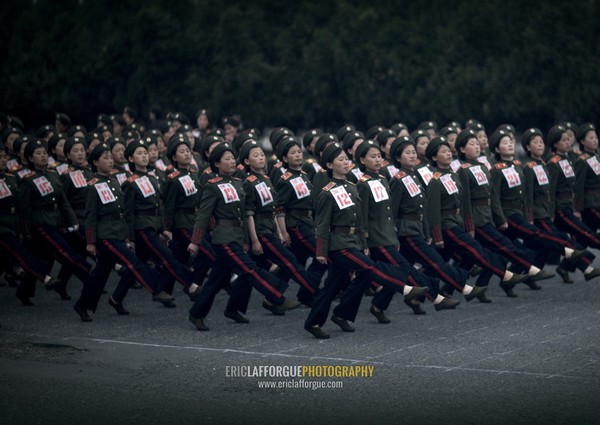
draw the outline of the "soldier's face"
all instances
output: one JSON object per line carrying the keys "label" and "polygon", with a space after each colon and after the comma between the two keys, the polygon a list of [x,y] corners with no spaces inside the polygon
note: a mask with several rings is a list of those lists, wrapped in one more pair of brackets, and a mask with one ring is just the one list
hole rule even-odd
{"label": "soldier's face", "polygon": [[568,152],[570,148],[569,137],[567,133],[563,132],[559,141],[554,144],[555,148],[558,153],[564,153]]}
{"label": "soldier's face", "polygon": [[595,131],[588,131],[586,134],[585,138],[581,142],[584,147],[587,151],[594,152],[595,152],[598,146],[598,137]]}
{"label": "soldier's face", "polygon": [[180,165],[181,165],[185,166],[190,164],[191,162],[191,152],[189,148],[184,144],[182,144],[177,147],[175,154],[172,158]]}
{"label": "soldier's face", "polygon": [[453,153],[456,153],[455,144],[457,138],[457,134],[453,133],[449,133],[447,137],[448,144],[450,145],[450,148]]}
{"label": "soldier's face", "polygon": [[105,150],[98,159],[93,161],[93,162],[96,167],[98,172],[102,174],[109,174],[114,167],[114,163],[113,156],[111,151]]}
{"label": "soldier's face", "polygon": [[263,150],[259,147],[251,148],[248,158],[244,161],[254,170],[260,170],[264,168],[266,162],[266,158]]}
{"label": "soldier's face", "polygon": [[67,156],[70,161],[75,165],[81,166],[81,165],[85,164],[86,158],[86,152],[84,147],[82,143],[78,143],[73,145],[70,150]]}
{"label": "soldier's face", "polygon": [[445,167],[449,166],[452,161],[452,152],[450,148],[446,145],[441,145],[436,155],[432,157],[434,161],[436,161],[439,166]]}
{"label": "soldier's face", "polygon": [[510,157],[514,155],[515,151],[515,145],[511,138],[508,136],[504,136],[500,141],[497,147],[496,146],[496,151],[503,157]]}
{"label": "soldier's face", "polygon": [[469,159],[473,160],[478,158],[480,154],[480,146],[476,138],[472,138],[467,141],[467,142],[464,147],[461,147],[461,152],[464,153],[466,158]]}
{"label": "soldier's face", "polygon": [[303,155],[302,151],[300,147],[296,145],[293,145],[289,150],[286,156],[286,160],[289,166],[292,167],[297,168],[302,166],[303,160]]}
{"label": "soldier's face", "polygon": [[488,148],[489,144],[488,142],[488,138],[486,132],[483,130],[481,130],[477,132],[476,136],[479,143],[480,147],[482,150]]}
{"label": "soldier's face", "polygon": [[12,133],[8,135],[6,142],[6,146],[9,151],[9,152],[13,152],[13,149],[14,141],[20,136],[16,133]]}
{"label": "soldier's face", "polygon": [[530,139],[529,144],[527,147],[531,154],[533,158],[541,158],[544,153],[545,149],[544,141],[543,140],[541,136],[537,135],[536,135]]}
{"label": "soldier's face", "polygon": [[331,163],[326,163],[327,167],[331,169],[334,175],[340,177],[340,178],[344,176],[348,173],[349,169],[350,162],[348,157],[344,151],[341,151],[333,160]]}
{"label": "soldier's face", "polygon": [[153,143],[154,144],[149,145],[148,148],[149,162],[152,164],[156,162],[158,158],[159,154],[157,145]]}
{"label": "soldier's face", "polygon": [[55,148],[55,151],[57,159],[64,161],[66,158],[64,152],[64,147],[66,140],[64,139],[60,139],[57,144]]}
{"label": "soldier's face", "polygon": [[401,166],[405,168],[412,169],[416,164],[417,156],[417,152],[414,146],[408,145],[402,152],[400,156],[400,162]]}
{"label": "soldier's face", "polygon": [[124,155],[125,147],[122,143],[117,143],[112,150],[113,158],[114,162],[118,164],[122,164],[126,162],[125,156]]}
{"label": "soldier's face", "polygon": [[229,175],[235,172],[236,166],[236,161],[234,156],[232,152],[227,151],[223,155],[219,161],[215,163],[215,165],[221,174]]}
{"label": "soldier's face", "polygon": [[149,158],[148,151],[145,147],[141,147],[136,148],[132,156],[129,157],[129,161],[134,163],[135,166],[143,168],[147,167],[149,163]]}
{"label": "soldier's face", "polygon": [[425,152],[430,140],[428,137],[419,137],[417,140],[416,146],[416,150],[417,154],[421,156],[425,156]]}
{"label": "soldier's face", "polygon": [[33,164],[36,168],[43,168],[47,166],[48,162],[48,155],[47,151],[45,147],[39,147],[34,150],[33,155],[28,158]]}
{"label": "soldier's face", "polygon": [[364,164],[367,170],[373,172],[378,172],[381,168],[382,160],[383,160],[380,149],[373,147],[368,150],[364,157],[360,158],[361,163]]}

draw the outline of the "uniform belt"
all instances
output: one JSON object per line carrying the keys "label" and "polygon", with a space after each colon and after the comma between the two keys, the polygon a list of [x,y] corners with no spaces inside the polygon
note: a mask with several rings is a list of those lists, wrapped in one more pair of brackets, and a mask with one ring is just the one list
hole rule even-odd
{"label": "uniform belt", "polygon": [[474,206],[490,206],[491,204],[491,200],[488,198],[483,198],[481,199],[475,199],[471,201],[471,205]]}
{"label": "uniform belt", "polygon": [[232,227],[240,228],[243,226],[243,222],[237,220],[221,219],[217,219],[216,222],[217,225],[231,226]]}
{"label": "uniform belt", "polygon": [[456,208],[454,209],[443,209],[441,210],[441,214],[442,216],[446,216],[459,215],[461,211],[460,208]]}
{"label": "uniform belt", "polygon": [[557,192],[557,199],[566,200],[574,199],[573,198],[573,193],[571,192]]}
{"label": "uniform belt", "polygon": [[417,221],[422,222],[424,217],[424,215],[422,214],[402,214],[404,215],[399,215],[399,219],[411,221]]}
{"label": "uniform belt", "polygon": [[149,209],[147,210],[135,210],[134,214],[137,216],[160,216],[160,210],[158,209]]}
{"label": "uniform belt", "polygon": [[507,202],[502,202],[502,207],[505,208],[512,208],[521,209],[523,206],[522,202],[516,201],[505,201]]}
{"label": "uniform belt", "polygon": [[313,212],[312,210],[296,209],[292,209],[288,210],[288,214],[289,213],[300,216],[312,218],[313,216]]}
{"label": "uniform belt", "polygon": [[353,235],[358,233],[360,229],[360,228],[356,227],[342,226],[332,226],[332,229],[333,233],[338,234],[348,234]]}
{"label": "uniform belt", "polygon": [[255,219],[272,219],[274,218],[274,214],[273,211],[268,211],[270,212],[255,212],[254,215]]}

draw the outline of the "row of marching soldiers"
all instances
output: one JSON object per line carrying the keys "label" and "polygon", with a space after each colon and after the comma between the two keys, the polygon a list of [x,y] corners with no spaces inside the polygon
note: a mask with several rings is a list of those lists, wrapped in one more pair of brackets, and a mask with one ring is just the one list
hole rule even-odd
{"label": "row of marching soldiers", "polygon": [[[599,248],[600,169],[595,126],[556,125],[544,136],[538,128],[526,129],[520,140],[528,160],[516,160],[515,130],[509,125],[498,128],[489,138],[481,124],[471,119],[464,131],[455,123],[438,131],[434,122],[425,122],[411,134],[401,123],[389,129],[374,127],[364,133],[345,126],[335,134],[312,129],[300,140],[288,128],[277,128],[269,136],[274,155],[268,160],[256,130],[243,131],[229,144],[218,131],[203,138],[195,150],[189,137],[175,131],[166,144],[158,131],[127,140],[96,132],[54,136],[48,140],[6,136],[0,160],[0,246],[4,252],[2,269],[20,279],[16,295],[24,305],[32,305],[36,279],[68,300],[67,283],[73,274],[84,284],[74,308],[82,321],[91,321],[112,270],[119,270],[120,279],[108,302],[120,316],[129,314],[123,303],[129,289],[138,282],[163,306],[174,307],[173,289],[178,281],[194,301],[188,319],[201,331],[209,330],[206,321],[216,295],[224,288],[229,294],[224,316],[239,323],[249,323],[246,312],[253,287],[264,296],[262,306],[278,316],[303,304],[311,307],[304,328],[318,339],[330,337],[323,329],[335,297],[341,298],[330,319],[345,332],[351,332],[365,291],[374,291],[370,312],[381,323],[391,322],[385,313],[397,291],[415,314],[426,314],[421,305],[429,299],[437,311],[454,309],[459,303],[456,291],[468,301],[491,302],[485,291],[494,274],[508,297],[515,297],[514,287],[522,281],[532,289],[540,289],[539,281],[556,276],[543,268],[550,263],[559,263],[556,272],[566,284],[574,282],[570,274],[580,270],[587,281],[600,275],[600,270],[593,267],[594,256],[587,248]],[[298,284],[297,301],[284,295],[291,280]],[[57,278],[50,276],[54,259],[62,264]],[[57,137],[66,162],[57,161]],[[477,276],[473,286],[468,283],[470,276]],[[575,139],[581,151],[574,150]]]}

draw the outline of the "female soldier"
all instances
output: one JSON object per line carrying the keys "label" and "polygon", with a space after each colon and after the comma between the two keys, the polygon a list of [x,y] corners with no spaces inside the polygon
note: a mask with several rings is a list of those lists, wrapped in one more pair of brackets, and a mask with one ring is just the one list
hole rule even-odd
{"label": "female soldier", "polygon": [[[78,231],[78,225],[77,218],[66,197],[61,185],[58,173],[47,169],[47,163],[48,153],[46,143],[39,139],[31,142],[26,146],[24,154],[28,161],[31,172],[22,179],[21,186],[21,193],[19,209],[21,216],[22,233],[25,240],[30,242],[31,251],[46,268],[46,276],[50,270],[55,259],[85,283],[91,266],[82,256],[77,253],[65,239],[61,230],[67,228],[71,231]],[[23,297],[33,296],[35,289],[35,279],[24,279],[18,291]]]}
{"label": "female soldier", "polygon": [[426,187],[429,183],[433,174],[433,170],[430,165],[425,155],[425,151],[430,141],[429,133],[425,130],[419,129],[412,132],[410,136],[414,141],[414,147],[416,151],[417,157],[415,168],[422,183]]}
{"label": "female soldier", "polygon": [[326,339],[330,336],[321,329],[327,318],[333,299],[347,283],[347,272],[357,272],[356,278],[348,284],[331,318],[344,332],[354,332],[354,328],[347,322],[355,320],[365,287],[373,280],[382,285],[393,287],[404,295],[406,300],[415,299],[427,291],[427,287],[414,287],[401,280],[407,276],[397,268],[387,263],[373,261],[366,254],[368,248],[362,226],[361,202],[356,186],[346,180],[349,166],[349,160],[341,145],[337,142],[325,147],[320,162],[322,167],[326,169],[331,181],[323,189],[318,198],[316,223],[317,243],[317,261],[324,265],[330,261],[329,273],[330,277],[316,299],[304,326],[306,330],[319,339]]}
{"label": "female soldier", "polygon": [[583,222],[590,227],[593,232],[597,232],[600,227],[600,156],[597,151],[598,149],[598,138],[594,124],[588,123],[581,126],[577,133],[577,139],[583,153],[574,164],[575,172],[575,206],[576,216],[579,215]]}
{"label": "female soldier", "polygon": [[[97,257],[96,266],[90,274],[89,280],[84,284],[80,297],[73,307],[83,322],[89,322],[93,319],[88,315],[88,310],[95,312],[101,295],[113,267],[118,262],[126,266],[139,282],[147,288],[153,295],[153,301],[168,302],[174,300],[171,296],[158,290],[158,283],[156,274],[137,258],[131,249],[128,237],[129,231],[127,223],[124,219],[124,198],[119,183],[111,177],[114,166],[111,149],[108,143],[103,142],[94,149],[87,158],[92,170],[96,172],[95,177],[88,182],[88,189],[86,201],[86,214],[85,219],[87,250],[92,257]],[[108,303],[122,316],[129,313],[110,296]]]}
{"label": "female soldier", "polygon": [[[439,293],[439,281],[416,271],[399,252],[398,240],[391,210],[390,190],[387,180],[378,173],[383,162],[380,145],[370,139],[359,145],[355,153],[358,162],[363,175],[357,187],[361,202],[363,222],[362,227],[366,237],[370,255],[373,260],[388,263],[396,267],[403,275],[401,280],[413,286],[423,286],[428,288],[428,295],[434,302],[438,310],[455,308],[460,302],[444,298]],[[380,323],[390,323],[389,319],[385,316],[384,311],[388,308],[393,296],[396,291],[391,287],[385,287],[375,294],[370,310]],[[421,310],[414,307],[414,302],[419,302],[413,299],[413,303],[404,301],[414,310]]]}
{"label": "female soldier", "polygon": [[[428,222],[434,242],[437,248],[458,255],[464,260],[477,265],[501,278],[500,286],[507,292],[518,283],[523,281],[527,276],[514,274],[506,268],[507,262],[504,258],[491,252],[485,248],[465,231],[463,218],[464,210],[462,204],[461,194],[463,190],[457,177],[450,169],[450,165],[453,160],[449,144],[444,136],[439,136],[430,142],[426,152],[431,164],[437,168],[428,187],[427,194],[428,209],[427,214]],[[488,284],[485,280],[486,273],[482,273],[478,280],[479,285]]]}
{"label": "female soldier", "polygon": [[114,162],[114,169],[110,175],[117,179],[117,180],[121,186],[131,174],[124,152],[125,152],[126,142],[124,138],[118,137],[113,137],[106,141],[110,144]]}
{"label": "female soldier", "polygon": [[[280,291],[287,284],[258,266],[242,248],[247,245],[247,234],[245,230],[245,193],[242,187],[242,182],[232,176],[236,169],[236,162],[232,147],[227,143],[222,143],[214,147],[209,157],[209,163],[212,169],[218,176],[208,181],[202,195],[202,199],[197,213],[191,242],[188,247],[190,254],[197,255],[200,243],[212,217],[216,219],[215,227],[212,233],[212,246],[218,256],[207,281],[190,311],[189,320],[201,331],[210,330],[203,321],[209,312],[216,295],[223,286],[224,282],[229,280],[230,270],[240,275],[247,273],[249,282],[266,297],[262,306],[278,315],[284,314],[286,310],[298,307],[300,304],[284,297]],[[240,299],[248,292],[244,285],[236,285],[232,290],[226,311],[231,312],[233,307],[240,305]]]}
{"label": "female soldier", "polygon": [[553,274],[545,272],[532,264],[535,257],[535,252],[529,249],[515,246],[512,241],[498,231],[493,224],[493,210],[500,215],[501,206],[498,198],[493,189],[489,172],[484,164],[479,162],[481,150],[475,132],[471,130],[463,130],[457,137],[456,146],[459,158],[464,162],[457,172],[462,188],[462,202],[464,213],[465,230],[485,247],[511,261],[513,265],[513,270],[519,272],[526,271],[529,276],[524,282],[533,289],[541,289],[537,281],[552,278]]}
{"label": "female soldier", "polygon": [[[445,261],[439,253],[427,240],[430,239],[428,226],[425,220],[426,202],[425,190],[415,169],[417,160],[417,154],[414,143],[410,137],[402,137],[395,140],[390,151],[400,171],[395,175],[390,187],[392,203],[392,217],[394,217],[402,255],[412,264],[418,262],[424,266],[427,275],[437,277],[461,292],[467,301],[477,298],[485,302],[485,296],[486,287],[476,287],[466,284],[469,275],[468,271],[452,265]],[[420,314],[418,309],[414,314]]]}

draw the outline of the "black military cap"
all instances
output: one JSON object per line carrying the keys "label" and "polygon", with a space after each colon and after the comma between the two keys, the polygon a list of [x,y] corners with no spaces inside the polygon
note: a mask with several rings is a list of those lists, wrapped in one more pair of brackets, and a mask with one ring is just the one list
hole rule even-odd
{"label": "black military cap", "polygon": [[48,141],[48,148],[50,153],[53,153],[60,140],[65,139],[67,139],[66,138],[65,134],[61,133],[55,133]]}
{"label": "black military cap", "polygon": [[224,142],[216,146],[209,155],[208,160],[212,168],[216,162],[218,162],[226,152],[231,152],[233,155],[234,153],[233,149],[230,143]]}
{"label": "black military cap", "polygon": [[585,138],[588,132],[592,131],[596,131],[595,125],[591,123],[585,123],[577,130],[576,135],[576,139],[579,143],[580,142]]}
{"label": "black military cap", "polygon": [[163,133],[158,129],[149,129],[144,132],[144,137],[149,137],[147,136],[154,137],[162,137],[163,135]]}
{"label": "black military cap", "polygon": [[343,150],[342,146],[339,142],[335,142],[326,146],[322,153],[320,158],[319,163],[324,169],[327,169],[326,164],[332,162],[337,155]]}
{"label": "black military cap", "polygon": [[167,149],[167,158],[171,160],[172,160],[175,155],[177,151],[177,148],[181,145],[185,145],[189,148],[190,148],[190,144],[188,140],[186,138],[182,137],[175,137],[170,140]]}
{"label": "black military cap", "polygon": [[422,137],[426,137],[429,141],[429,134],[426,130],[422,129],[418,129],[411,132],[410,136],[415,142],[419,140],[418,139]]}
{"label": "black military cap", "polygon": [[67,127],[71,125],[71,120],[70,118],[67,114],[63,113],[56,113],[55,118],[57,120]]}
{"label": "black military cap", "polygon": [[87,144],[85,139],[84,138],[76,137],[69,137],[65,142],[64,149],[63,147],[64,155],[67,156],[70,151],[75,145],[79,143],[83,145],[84,149],[87,148]]}
{"label": "black military cap", "polygon": [[[201,144],[199,151],[200,154],[204,157],[205,157],[207,152],[211,145],[215,143],[224,143],[224,139],[221,137],[212,133],[211,134],[207,136],[202,139]],[[172,142],[172,139],[169,143],[169,146]]]}
{"label": "black military cap", "polygon": [[432,139],[428,145],[425,152],[426,157],[431,161],[433,161],[433,157],[437,155],[439,148],[443,145],[450,147],[446,137],[444,136],[437,136]]}
{"label": "black military cap", "polygon": [[70,127],[67,132],[67,136],[71,137],[77,132],[82,132],[84,135],[85,136],[87,132],[85,127],[80,125],[77,125]]}
{"label": "black military cap", "polygon": [[8,128],[7,128],[4,139],[4,142],[6,142],[8,138],[9,135],[14,134],[21,136],[23,135],[23,131],[20,128],[16,127],[10,127]]}
{"label": "black military cap", "polygon": [[485,131],[485,126],[482,124],[478,122],[474,122],[476,123],[473,123],[469,126],[466,128],[474,130],[475,132],[484,131]]}
{"label": "black military cap", "polygon": [[228,125],[230,125],[236,128],[240,128],[240,124],[239,120],[232,116],[228,116],[223,119],[223,126]]}
{"label": "black military cap", "polygon": [[547,138],[545,140],[547,146],[553,151],[555,151],[555,143],[559,142],[562,137],[562,134],[567,132],[567,128],[561,125],[556,125],[551,128],[548,132]]}
{"label": "black military cap", "polygon": [[112,127],[112,121],[109,115],[102,113],[97,115],[97,119],[96,121],[99,127],[100,126],[107,125],[111,125]]}
{"label": "black military cap", "polygon": [[145,140],[141,139],[137,139],[129,143],[126,147],[124,154],[127,159],[131,156],[133,156],[134,153],[136,149],[141,147],[147,150],[149,145],[148,144]]}
{"label": "black military cap", "polygon": [[39,148],[44,148],[48,153],[48,149],[47,144],[44,140],[40,139],[35,139],[33,140],[28,142],[26,146],[24,151],[24,155],[25,159],[29,162],[29,158],[33,155],[34,151]]}
{"label": "black military cap", "polygon": [[450,134],[458,134],[458,131],[456,127],[449,125],[444,127],[439,131],[439,134],[443,136],[447,136]]}
{"label": "black military cap", "polygon": [[21,149],[21,145],[26,144],[28,144],[31,140],[30,136],[25,135],[23,135],[14,140],[13,145],[13,149],[15,153],[19,153],[20,149]]}
{"label": "black military cap", "polygon": [[111,150],[118,144],[123,144],[121,145],[126,146],[126,140],[120,137],[112,137],[108,139],[107,138],[107,142],[110,146]]}
{"label": "black military cap", "polygon": [[366,139],[373,140],[375,140],[378,134],[385,129],[383,126],[373,126],[366,131],[365,134]]}
{"label": "black military cap", "polygon": [[499,127],[489,138],[489,148],[492,153],[495,153],[495,150],[499,144],[502,138],[506,137],[510,137],[510,133],[507,129]]}
{"label": "black military cap", "polygon": [[396,138],[396,134],[391,130],[390,129],[386,129],[381,131],[377,134],[376,141],[382,146],[384,146],[389,138]]}
{"label": "black military cap", "polygon": [[318,156],[321,152],[326,146],[327,144],[335,142],[339,142],[339,141],[335,135],[331,133],[323,133],[317,140],[314,147],[314,154]]}
{"label": "black military cap", "polygon": [[[392,160],[395,166],[400,167],[400,161],[397,160],[397,157],[401,156],[402,153],[407,146],[415,146],[415,140],[410,136],[401,136],[393,141],[392,145],[391,145],[389,153]],[[426,133],[426,130],[417,130],[422,131]],[[418,137],[423,137],[422,135]]]}
{"label": "black military cap", "polygon": [[456,149],[460,154],[460,148],[465,146],[469,140],[474,139],[476,139],[476,132],[472,129],[468,128],[463,130],[458,134],[455,144]]}
{"label": "black military cap", "polygon": [[269,137],[271,145],[273,150],[276,151],[277,147],[277,145],[284,137],[295,136],[294,132],[289,129],[284,127],[280,127],[272,131]]}
{"label": "black military cap", "polygon": [[516,131],[514,126],[510,124],[502,124],[496,129],[499,130],[503,130],[513,135],[516,135]]}
{"label": "black military cap", "polygon": [[365,137],[363,133],[359,131],[353,131],[351,132],[346,134],[342,142],[343,148],[347,151],[353,146],[356,141],[362,139],[364,140]]}
{"label": "black military cap", "polygon": [[244,131],[235,138],[232,144],[233,147],[236,152],[240,152],[240,149],[244,143],[250,140],[256,140],[256,136],[253,132],[245,131]]}
{"label": "black military cap", "polygon": [[465,127],[468,128],[473,128],[478,125],[482,125],[479,121],[473,118],[466,120]]}
{"label": "black military cap", "polygon": [[564,122],[560,122],[559,125],[563,126],[567,129],[568,129],[572,130],[576,135],[579,129],[577,124],[573,122],[566,121]]}
{"label": "black military cap", "polygon": [[295,145],[301,148],[301,142],[295,135],[290,137],[286,137],[281,140],[277,145],[276,153],[277,157],[280,161],[285,162],[285,157],[291,148]]}
{"label": "black military cap", "polygon": [[210,131],[210,135],[213,135],[222,137],[226,134],[225,133],[224,129],[220,128],[215,128]]}
{"label": "black military cap", "polygon": [[308,148],[312,141],[314,137],[322,136],[323,132],[321,129],[316,128],[308,130],[304,135],[303,138],[303,143],[304,147],[308,149]]}
{"label": "black military cap", "polygon": [[184,133],[193,131],[193,129],[191,125],[187,124],[182,124],[176,131],[176,133]]}
{"label": "black military cap", "polygon": [[436,122],[434,121],[423,121],[425,122],[420,123],[418,127],[418,129],[429,130],[427,129],[432,129],[436,131],[437,133],[438,127],[438,126]]}
{"label": "black military cap", "polygon": [[522,146],[526,153],[527,151],[528,153],[528,147],[531,140],[534,136],[538,135],[543,138],[543,134],[540,129],[536,128],[528,128],[523,134],[521,138],[521,142]]}
{"label": "black military cap", "polygon": [[36,137],[41,138],[47,137],[46,136],[47,134],[51,132],[56,132],[55,126],[47,124],[39,128],[36,133]]}
{"label": "black military cap", "polygon": [[243,143],[239,151],[239,155],[238,160],[240,163],[244,165],[244,160],[249,157],[250,151],[254,148],[262,148],[259,142],[253,139],[249,139],[244,143]]}
{"label": "black military cap", "polygon": [[85,141],[88,146],[93,140],[98,140],[103,141],[103,137],[102,137],[101,133],[94,131],[93,132],[87,133],[85,137]]}
{"label": "black military cap", "polygon": [[96,167],[94,166],[93,161],[99,159],[103,152],[107,151],[111,151],[111,147],[108,143],[104,142],[97,145],[88,156],[87,160],[90,165],[91,166],[93,171],[96,171]]}
{"label": "black military cap", "polygon": [[341,141],[344,140],[345,136],[349,133],[356,131],[355,127],[351,125],[346,125],[337,130],[336,134],[337,138]]}
{"label": "black military cap", "polygon": [[97,133],[110,132],[112,135],[113,131],[113,127],[112,124],[104,124],[94,129],[93,132]]}
{"label": "black military cap", "polygon": [[409,130],[406,124],[402,123],[394,123],[390,128],[391,130],[395,132],[396,135],[400,134],[401,131],[405,130],[408,132]]}

